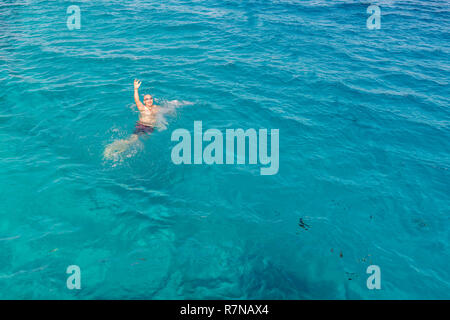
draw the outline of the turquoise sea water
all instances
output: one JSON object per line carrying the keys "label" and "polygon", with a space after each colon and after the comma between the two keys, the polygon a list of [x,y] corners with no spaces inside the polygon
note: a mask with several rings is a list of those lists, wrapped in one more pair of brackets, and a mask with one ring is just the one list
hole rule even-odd
{"label": "turquoise sea water", "polygon": [[[235,0],[183,1],[68,1],[2,0],[0,7],[0,298],[22,299],[152,299],[207,298],[222,299],[411,299],[450,298],[450,219],[450,148],[449,75],[450,4],[446,1],[381,1],[381,30],[366,28],[368,2],[355,1]],[[171,132],[179,127],[193,131],[193,121],[201,119],[204,128],[280,129],[280,167],[277,175],[261,176],[256,165],[173,165]],[[179,107],[166,118],[166,129],[155,132],[116,162],[103,159],[103,149],[114,140],[129,137],[137,117],[133,96],[133,78],[142,79],[141,93],[149,92],[165,108]],[[81,290],[66,289],[66,269],[70,264],[81,267]],[[366,289],[366,267],[377,264],[381,270],[381,290]],[[74,4],[81,8],[81,29],[71,31],[66,27],[67,7]],[[310,227],[301,229],[299,218]]]}

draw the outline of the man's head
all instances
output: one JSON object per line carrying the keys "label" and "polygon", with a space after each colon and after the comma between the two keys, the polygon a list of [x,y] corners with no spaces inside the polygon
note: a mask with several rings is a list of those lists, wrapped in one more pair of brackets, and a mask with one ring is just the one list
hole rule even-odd
{"label": "man's head", "polygon": [[150,94],[146,94],[145,96],[144,94],[144,105],[147,107],[151,107],[153,104],[153,99],[151,95]]}

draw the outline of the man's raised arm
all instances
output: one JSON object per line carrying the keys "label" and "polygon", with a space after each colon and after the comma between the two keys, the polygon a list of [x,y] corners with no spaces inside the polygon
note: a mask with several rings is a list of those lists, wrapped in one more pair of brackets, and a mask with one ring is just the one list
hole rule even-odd
{"label": "man's raised arm", "polygon": [[144,110],[145,108],[142,102],[140,101],[139,96],[138,90],[142,82],[136,79],[134,81],[134,96],[135,102],[137,106],[140,111]]}

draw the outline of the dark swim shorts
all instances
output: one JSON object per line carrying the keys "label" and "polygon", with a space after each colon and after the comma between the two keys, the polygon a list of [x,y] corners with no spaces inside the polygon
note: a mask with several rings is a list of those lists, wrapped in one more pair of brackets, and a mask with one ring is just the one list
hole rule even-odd
{"label": "dark swim shorts", "polygon": [[153,132],[154,130],[155,129],[151,126],[144,125],[139,122],[137,122],[135,127],[134,134],[141,135],[145,134],[149,134]]}

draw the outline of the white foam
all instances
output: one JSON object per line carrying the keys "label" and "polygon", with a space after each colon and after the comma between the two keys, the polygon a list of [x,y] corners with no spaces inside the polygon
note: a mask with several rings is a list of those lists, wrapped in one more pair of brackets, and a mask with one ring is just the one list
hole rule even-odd
{"label": "white foam", "polygon": [[176,116],[176,112],[178,108],[188,105],[193,105],[193,103],[188,101],[170,100],[171,101],[166,100],[162,100],[158,102],[158,105],[160,105],[160,113],[159,111],[156,117],[156,128],[160,131],[166,130],[167,128],[168,123],[167,118],[169,116],[175,117]]}

